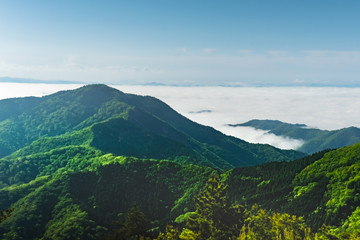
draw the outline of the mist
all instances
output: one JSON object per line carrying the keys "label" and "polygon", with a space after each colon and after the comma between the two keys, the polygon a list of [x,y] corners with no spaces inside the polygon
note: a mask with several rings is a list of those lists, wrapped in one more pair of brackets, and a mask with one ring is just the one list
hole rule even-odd
{"label": "mist", "polygon": [[227,135],[233,136],[248,141],[246,142],[255,143],[268,144],[278,148],[288,150],[293,149],[295,150],[299,148],[304,144],[304,140],[300,139],[295,139],[288,137],[278,136],[268,131],[252,128],[254,127],[240,126],[236,127],[226,126],[217,128],[222,132]]}

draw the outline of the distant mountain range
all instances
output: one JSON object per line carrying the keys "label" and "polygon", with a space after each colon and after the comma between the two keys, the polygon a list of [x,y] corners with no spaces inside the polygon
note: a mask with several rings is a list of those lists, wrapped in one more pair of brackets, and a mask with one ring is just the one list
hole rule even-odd
{"label": "distant mountain range", "polygon": [[305,141],[303,145],[296,150],[310,154],[321,151],[327,149],[334,149],[355,144],[360,142],[360,129],[355,127],[343,128],[344,129],[330,131],[328,130],[322,130],[308,127],[304,124],[292,124],[286,123],[276,120],[252,120],[245,123],[239,124],[229,124],[229,126],[236,127],[246,126],[268,131],[273,134],[280,136],[289,137],[295,139],[300,139]]}
{"label": "distant mountain range", "polygon": [[[258,82],[251,84],[245,84],[241,83],[239,84],[235,83],[223,84],[217,83],[213,84],[199,83],[190,83],[186,84],[182,83],[180,84],[164,82],[144,82],[124,81],[120,82],[122,83],[116,82],[109,82],[106,84],[115,85],[131,85],[152,86],[157,87],[155,86],[182,87],[226,87],[231,88],[254,87],[304,87],[304,84],[300,83],[285,84],[263,83]],[[59,80],[43,80],[27,78],[10,77],[6,76],[0,77],[0,82],[13,83],[31,83],[54,84],[95,84],[95,82],[83,81]],[[335,87],[356,88],[360,87],[359,83],[337,84],[319,84],[313,83],[311,84],[309,83],[305,85],[308,87]]]}

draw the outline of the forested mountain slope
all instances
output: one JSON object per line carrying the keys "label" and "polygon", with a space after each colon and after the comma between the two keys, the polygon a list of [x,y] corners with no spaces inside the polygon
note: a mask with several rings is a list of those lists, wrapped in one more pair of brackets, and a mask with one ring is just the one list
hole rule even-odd
{"label": "forested mountain slope", "polygon": [[[51,154],[52,162],[45,172],[41,171],[35,179],[25,184],[17,185],[22,179],[16,177],[12,179],[13,183],[12,187],[5,187],[0,190],[0,209],[14,208],[12,216],[0,225],[0,239],[98,239],[113,227],[114,221],[124,221],[124,214],[135,204],[142,209],[154,228],[163,227],[178,216],[194,209],[193,199],[213,170],[208,168],[191,165],[182,165],[167,161],[155,161],[121,157],[116,157],[109,155],[97,156],[97,153],[75,149]],[[70,163],[66,164],[54,174],[50,174],[52,169],[59,167],[66,157],[72,158]],[[27,162],[40,161],[44,163],[48,157],[35,156]],[[78,157],[71,156],[71,152]],[[80,168],[82,171],[73,171]],[[17,162],[21,165],[25,163]],[[10,182],[12,177],[8,177]]]}
{"label": "forested mountain slope", "polygon": [[332,131],[310,128],[304,124],[292,124],[286,123],[276,120],[252,120],[241,124],[229,125],[234,127],[241,126],[247,126],[269,131],[269,132],[279,136],[283,136],[292,138],[296,139],[300,139],[305,141],[303,145],[297,150],[303,152],[310,154],[321,151],[327,149],[333,149],[352,145],[360,142],[360,129],[355,127],[350,127]]}
{"label": "forested mountain slope", "polygon": [[[212,168],[178,163],[166,160],[147,160],[130,157],[121,157],[108,154],[89,146],[67,146],[45,152],[11,158],[2,159],[0,167],[1,172],[0,209],[13,208],[12,216],[0,224],[0,235],[2,239],[100,239],[115,227],[114,221],[124,222],[126,213],[135,203],[149,220],[148,231],[156,237],[158,231],[164,231],[166,224],[170,223],[182,227],[194,210],[196,205],[194,199],[203,188],[213,170]],[[221,181],[228,185],[227,194],[233,204],[241,203],[249,209],[254,203],[267,210],[304,216],[307,224],[315,231],[324,223],[333,227],[333,234],[340,234],[344,232],[359,233],[359,219],[359,184],[360,144],[352,146],[336,150],[322,152],[305,158],[288,162],[280,162],[266,163],[258,166],[237,168],[223,172]]]}
{"label": "forested mountain slope", "polygon": [[308,225],[315,229],[319,228],[324,224],[336,226],[341,226],[352,231],[360,231],[360,144],[357,144],[335,150],[321,152],[308,157],[290,162],[267,163],[253,167],[238,168],[230,170],[226,173],[230,193],[234,202],[253,205],[251,204],[257,203],[266,208],[297,215],[298,216],[304,216]]}
{"label": "forested mountain slope", "polygon": [[[120,155],[159,159],[181,157],[188,157],[192,162],[224,169],[239,166],[254,165],[269,161],[293,160],[304,155],[294,151],[285,151],[277,149],[268,145],[250,144],[242,140],[227,136],[211,128],[195,123],[184,117],[159,100],[151,97],[126,94],[104,85],[89,85],[72,91],[64,91],[40,98],[24,98],[8,99],[0,101],[0,157],[4,157],[36,141],[53,141],[45,138],[55,137],[79,131],[76,136],[82,139],[87,138],[89,144],[103,151]],[[73,134],[71,141],[76,141]],[[82,136],[83,132],[87,136]]]}

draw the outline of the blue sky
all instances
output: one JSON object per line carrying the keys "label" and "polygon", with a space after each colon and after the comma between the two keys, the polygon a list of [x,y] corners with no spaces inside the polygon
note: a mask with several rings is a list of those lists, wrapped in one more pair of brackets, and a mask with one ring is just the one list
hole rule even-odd
{"label": "blue sky", "polygon": [[327,0],[309,1],[267,1],[251,0],[225,1],[197,0],[95,1],[69,1],[47,1],[43,0],[25,1],[9,1],[0,1],[0,77],[5,76],[46,80],[66,80],[88,82],[99,82],[117,84],[140,84],[154,82],[184,85],[294,86],[360,86],[360,1],[342,1]]}

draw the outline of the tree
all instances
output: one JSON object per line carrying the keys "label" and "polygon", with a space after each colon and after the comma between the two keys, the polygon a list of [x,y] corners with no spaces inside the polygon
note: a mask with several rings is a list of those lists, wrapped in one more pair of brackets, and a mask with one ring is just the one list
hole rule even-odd
{"label": "tree", "polygon": [[312,237],[311,230],[305,226],[303,218],[294,216],[287,214],[274,213],[271,215],[267,214],[264,209],[260,209],[257,205],[254,205],[251,210],[249,216],[246,220],[238,239],[241,240],[250,240],[254,239],[259,240],[271,240],[269,239],[278,240],[282,239],[291,240],[308,240],[313,239]]}
{"label": "tree", "polygon": [[147,227],[149,223],[149,222],[146,218],[144,213],[136,206],[138,205],[133,205],[133,206],[127,213],[125,222],[119,230],[116,230],[109,234],[106,238],[107,239],[122,240],[137,239],[138,240],[143,239],[147,239],[146,236]]}
{"label": "tree", "polygon": [[180,233],[178,229],[179,228],[175,228],[171,225],[167,225],[165,234],[163,233],[159,233],[158,238],[157,236],[156,240],[178,240],[179,238]]}
{"label": "tree", "polygon": [[232,206],[229,198],[226,194],[227,188],[228,186],[221,182],[218,175],[214,172],[213,172],[207,182],[203,191],[199,193],[195,200],[196,208],[196,212],[188,218],[185,228],[180,235],[180,239],[231,239],[239,235],[241,228],[242,227],[246,216],[244,207],[240,205]]}

